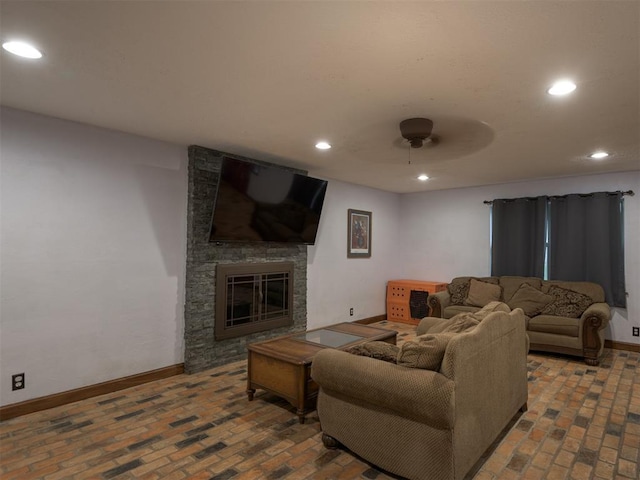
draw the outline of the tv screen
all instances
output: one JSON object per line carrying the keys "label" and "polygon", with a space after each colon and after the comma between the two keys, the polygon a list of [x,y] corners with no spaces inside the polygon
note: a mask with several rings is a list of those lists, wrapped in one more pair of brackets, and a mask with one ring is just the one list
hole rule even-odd
{"label": "tv screen", "polygon": [[262,242],[314,244],[316,236],[327,185],[327,181],[294,173],[279,167],[260,165],[225,156],[223,162],[214,207],[209,240],[213,242]]}

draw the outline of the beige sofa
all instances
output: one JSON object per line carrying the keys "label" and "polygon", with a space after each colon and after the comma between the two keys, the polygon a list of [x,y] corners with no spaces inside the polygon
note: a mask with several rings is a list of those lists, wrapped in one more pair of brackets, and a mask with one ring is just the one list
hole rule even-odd
{"label": "beige sofa", "polygon": [[[604,291],[600,285],[589,282],[545,281],[535,277],[502,276],[477,278],[473,277],[458,277],[453,279],[447,290],[429,296],[428,301],[433,317],[450,318],[461,312],[475,312],[487,301],[497,300],[507,303],[510,308],[523,308],[531,350],[552,352],[583,357],[587,365],[597,365],[604,348],[604,330],[611,319],[611,309],[605,302]],[[498,298],[494,297],[499,290]]]}
{"label": "beige sofa", "polygon": [[[330,448],[342,444],[357,455],[389,472],[410,479],[462,479],[520,409],[526,410],[527,392],[526,339],[524,316],[520,309],[509,313],[498,311],[489,314],[472,330],[450,336],[440,366],[435,370],[412,368],[332,349],[321,350],[314,358],[311,376],[320,387],[317,408],[325,445]],[[418,333],[428,333],[431,319],[425,319],[418,328]]]}

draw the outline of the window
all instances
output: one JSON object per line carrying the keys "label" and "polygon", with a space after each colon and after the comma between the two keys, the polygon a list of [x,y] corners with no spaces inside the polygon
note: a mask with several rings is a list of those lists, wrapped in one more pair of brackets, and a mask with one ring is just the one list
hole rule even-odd
{"label": "window", "polygon": [[574,194],[559,196],[510,199],[497,199],[492,202],[491,249],[492,276],[508,275],[529,276],[570,281],[589,281],[600,284],[605,291],[607,302],[613,306],[626,307],[623,231],[623,192],[600,192],[589,194]]}

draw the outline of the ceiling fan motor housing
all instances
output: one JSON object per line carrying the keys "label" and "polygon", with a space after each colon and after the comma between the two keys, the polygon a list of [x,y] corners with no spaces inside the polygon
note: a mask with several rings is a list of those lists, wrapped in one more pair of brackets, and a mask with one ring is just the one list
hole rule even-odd
{"label": "ceiling fan motor housing", "polygon": [[433,121],[425,118],[410,118],[412,119],[407,119],[400,122],[400,130],[403,137],[409,141],[412,148],[421,148],[423,145],[423,141],[427,139],[431,134],[433,126]]}

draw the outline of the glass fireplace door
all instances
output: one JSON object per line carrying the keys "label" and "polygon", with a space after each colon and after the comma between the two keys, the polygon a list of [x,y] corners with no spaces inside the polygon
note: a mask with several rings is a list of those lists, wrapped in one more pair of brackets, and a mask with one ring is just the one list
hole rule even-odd
{"label": "glass fireplace door", "polygon": [[293,321],[292,304],[293,262],[277,263],[245,264],[218,265],[216,271],[216,315],[214,333],[216,339],[231,338],[278,327],[291,325]]}

